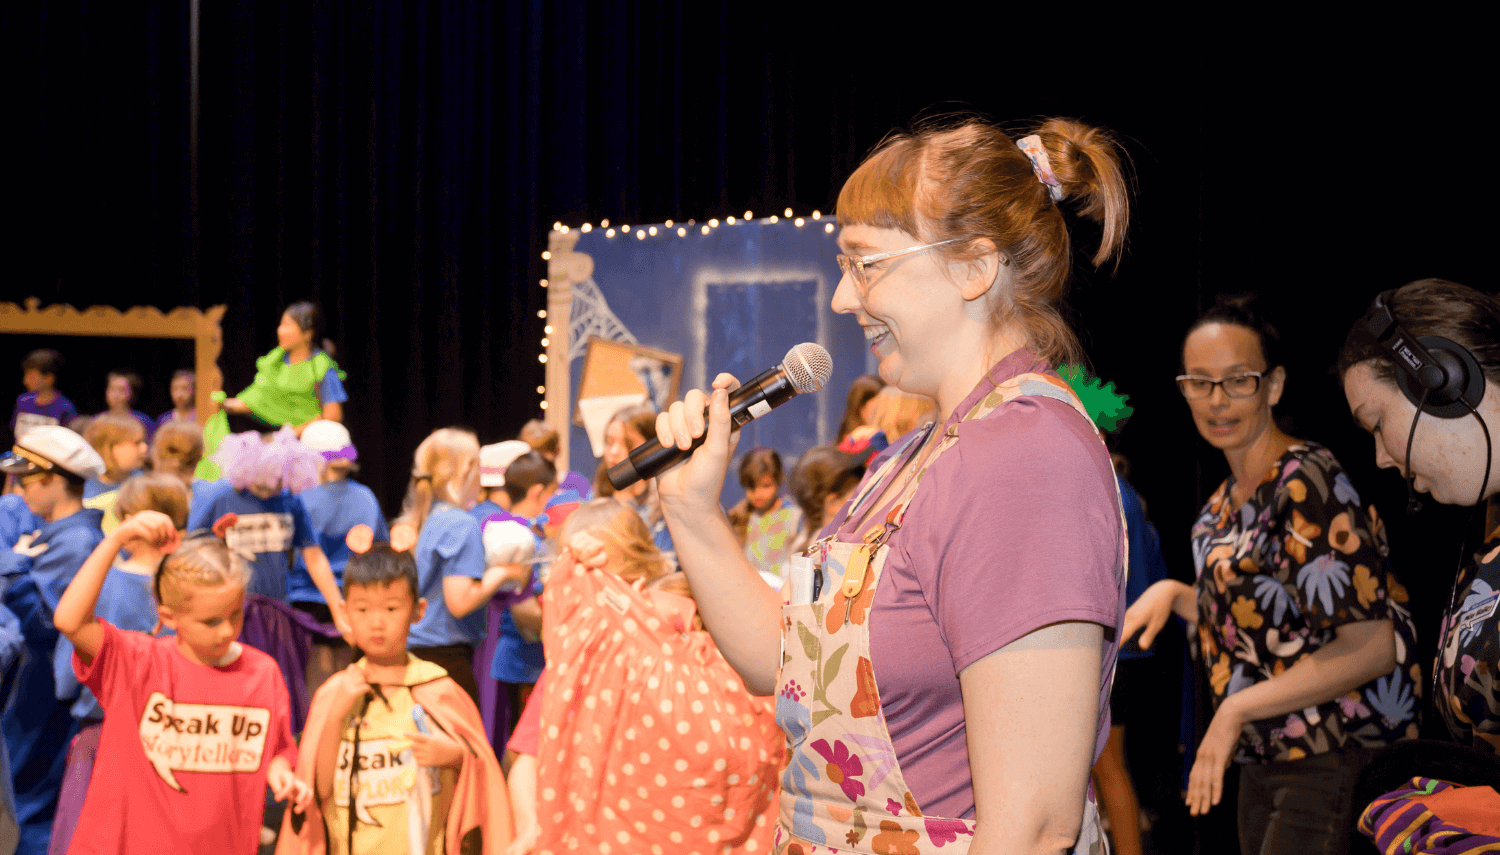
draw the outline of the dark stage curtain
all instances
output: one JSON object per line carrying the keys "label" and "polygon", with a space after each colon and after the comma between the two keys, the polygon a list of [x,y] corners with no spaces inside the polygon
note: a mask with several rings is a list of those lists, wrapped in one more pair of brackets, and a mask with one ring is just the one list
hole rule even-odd
{"label": "dark stage curtain", "polygon": [[[1403,484],[1372,466],[1370,441],[1353,425],[1329,367],[1345,332],[1375,292],[1433,274],[1494,290],[1487,256],[1496,178],[1470,115],[1488,100],[1488,53],[1449,31],[1431,41],[1410,21],[1387,43],[1368,34],[1266,40],[1236,51],[1224,27],[1144,42],[1116,33],[1119,50],[1100,54],[1072,40],[1079,11],[1039,7],[1040,22],[1006,9],[998,22],[913,6],[880,18],[867,7],[842,7],[826,20],[807,4],[710,3],[370,2],[215,0],[202,4],[199,143],[192,157],[188,1],[115,3],[39,0],[0,5],[9,223],[1,299],[124,306],[228,305],[221,364],[231,393],[246,385],[286,303],[309,296],[324,305],[351,395],[346,415],[370,483],[390,514],[398,509],[415,445],[435,427],[466,423],[486,442],[507,437],[538,412],[546,229],[555,221],[629,224],[833,207],[842,180],[887,131],[929,108],[965,105],[1005,119],[1068,114],[1115,129],[1133,160],[1138,187],[1128,255],[1114,277],[1081,264],[1071,304],[1098,373],[1130,394],[1137,413],[1119,439],[1180,577],[1188,578],[1187,525],[1226,472],[1222,456],[1200,441],[1172,384],[1184,328],[1218,291],[1258,290],[1278,312],[1295,363],[1281,411],[1297,433],[1329,445],[1388,519],[1398,572],[1411,589],[1427,662],[1465,514],[1436,507],[1407,520]],[[76,364],[125,360],[129,355],[97,348],[69,354]],[[176,365],[135,365],[162,389]],[[1076,232],[1083,257],[1094,241],[1087,226]],[[928,14],[941,32],[917,32]]]}

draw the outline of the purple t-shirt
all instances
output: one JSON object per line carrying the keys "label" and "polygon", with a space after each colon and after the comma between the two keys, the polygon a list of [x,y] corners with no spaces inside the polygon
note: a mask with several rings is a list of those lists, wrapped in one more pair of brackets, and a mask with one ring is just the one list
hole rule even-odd
{"label": "purple t-shirt", "polygon": [[37,402],[37,392],[27,392],[18,396],[10,425],[13,435],[19,435],[34,427],[44,425],[61,425],[65,427],[78,415],[75,407],[71,401],[59,393],[48,404],[42,405]]}
{"label": "purple t-shirt", "polygon": [[[155,425],[157,429],[171,421],[176,420],[176,410],[174,409],[166,412],[156,420]],[[188,415],[184,421],[196,421],[196,410],[194,409],[189,411]]]}
{"label": "purple t-shirt", "polygon": [[[1124,546],[1117,507],[1115,477],[1107,452],[1087,419],[1062,401],[1038,396],[1008,401],[983,418],[960,425],[958,441],[930,466],[891,545],[870,617],[872,660],[887,723],[905,780],[924,814],[972,819],[974,807],[959,673],[976,661],[1042,627],[1063,621],[1085,621],[1107,626],[1103,675],[1109,675],[1116,655],[1113,630],[1124,616]],[[1024,350],[1001,361],[958,408],[948,422],[955,422],[998,383],[1019,373],[1050,371]],[[1101,679],[1095,760],[1108,736],[1108,684]],[[847,505],[834,520],[840,542],[858,542],[861,532],[846,520]],[[899,453],[908,459],[918,443],[912,441]]]}

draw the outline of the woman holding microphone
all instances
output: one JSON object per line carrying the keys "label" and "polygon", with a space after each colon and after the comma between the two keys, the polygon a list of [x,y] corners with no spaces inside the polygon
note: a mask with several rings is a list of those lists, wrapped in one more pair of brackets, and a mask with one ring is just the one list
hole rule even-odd
{"label": "woman holding microphone", "polygon": [[684,449],[706,432],[708,439],[686,464],[658,478],[662,507],[704,619],[718,646],[754,693],[775,693],[777,722],[789,736],[791,755],[782,776],[776,852],[803,853],[815,845],[841,852],[1088,852],[1104,843],[1087,776],[1108,732],[1107,702],[1123,598],[1125,540],[1110,458],[1091,422],[1052,366],[1079,358],[1079,344],[1058,310],[1069,276],[1069,240],[1060,202],[1103,223],[1096,265],[1118,255],[1129,215],[1118,151],[1104,131],[1054,118],[1018,140],[984,122],[966,121],[890,137],[849,178],[838,201],[841,278],[832,307],[862,325],[884,381],[938,402],[938,422],[912,432],[862,484],[808,552],[795,559],[782,596],[766,588],[739,550],[717,500],[732,451],[727,402],[735,378],[720,374],[709,394],[694,390],[657,419],[658,440]]}

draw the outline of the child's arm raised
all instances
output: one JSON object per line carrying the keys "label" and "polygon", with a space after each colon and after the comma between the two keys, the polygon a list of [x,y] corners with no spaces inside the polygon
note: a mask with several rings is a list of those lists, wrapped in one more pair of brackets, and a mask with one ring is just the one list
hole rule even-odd
{"label": "child's arm raised", "polygon": [[95,617],[95,609],[99,594],[109,569],[121,548],[133,540],[145,541],[163,552],[171,552],[180,542],[180,534],[169,517],[157,511],[146,510],[133,515],[103,539],[84,562],[59,600],[54,616],[54,623],[57,629],[69,638],[79,656],[85,663],[91,662],[102,644],[103,632]]}

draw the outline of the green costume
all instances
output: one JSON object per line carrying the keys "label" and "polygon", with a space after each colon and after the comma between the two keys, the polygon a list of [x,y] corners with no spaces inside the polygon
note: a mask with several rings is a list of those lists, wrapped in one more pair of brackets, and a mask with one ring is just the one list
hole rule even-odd
{"label": "green costume", "polygon": [[[286,350],[279,346],[257,360],[257,372],[252,384],[236,396],[249,407],[254,415],[269,424],[298,426],[322,417],[317,387],[329,371],[335,371],[341,381],[347,377],[328,354],[320,350],[314,351],[310,358],[295,364],[286,362]],[[227,416],[222,409],[207,421],[204,431],[204,458],[197,470],[197,477],[213,480],[221,477],[219,467],[211,461],[212,453],[229,430]]]}

